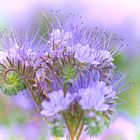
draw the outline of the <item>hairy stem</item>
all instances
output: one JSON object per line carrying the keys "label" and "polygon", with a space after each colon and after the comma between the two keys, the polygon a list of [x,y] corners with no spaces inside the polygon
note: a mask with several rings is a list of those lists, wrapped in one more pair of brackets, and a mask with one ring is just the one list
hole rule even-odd
{"label": "hairy stem", "polygon": [[81,126],[79,130],[78,135],[76,139],[76,140],[80,140],[80,137],[84,127],[84,124],[81,124]]}
{"label": "hairy stem", "polygon": [[67,128],[68,128],[71,139],[72,140],[74,140],[74,134],[72,129],[68,122],[67,118],[64,112],[63,114],[62,114],[66,124]]}
{"label": "hairy stem", "polygon": [[74,135],[76,135],[78,129],[81,122],[81,120],[83,115],[83,111],[82,110],[78,118],[78,122],[74,131]]}

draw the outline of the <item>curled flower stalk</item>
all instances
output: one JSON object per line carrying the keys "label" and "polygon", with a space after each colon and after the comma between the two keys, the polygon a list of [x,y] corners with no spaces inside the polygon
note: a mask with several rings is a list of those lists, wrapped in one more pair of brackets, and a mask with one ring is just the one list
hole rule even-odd
{"label": "curled flower stalk", "polygon": [[[124,101],[118,95],[130,86],[126,78],[116,71],[116,67],[113,62],[120,49],[123,45],[123,41],[115,36],[117,35],[107,33],[103,30],[97,28],[89,29],[83,23],[81,17],[78,19],[71,13],[67,16],[62,18],[59,12],[51,12],[50,15],[43,14],[44,18],[43,24],[45,25],[45,29],[41,32],[39,28],[28,30],[28,28],[24,29],[20,28],[17,29],[13,27],[6,31],[6,35],[3,35],[1,39],[1,47],[2,45],[0,64],[0,87],[4,94],[11,96],[17,94],[23,90],[28,89],[29,94],[32,96],[39,112],[47,122],[50,127],[50,131],[51,135],[57,138],[62,137],[72,140],[79,140],[82,133],[84,131],[91,136],[96,136],[109,126],[109,125],[114,119],[116,115],[116,110],[115,108],[119,101]],[[80,20],[82,24],[78,24]]]}

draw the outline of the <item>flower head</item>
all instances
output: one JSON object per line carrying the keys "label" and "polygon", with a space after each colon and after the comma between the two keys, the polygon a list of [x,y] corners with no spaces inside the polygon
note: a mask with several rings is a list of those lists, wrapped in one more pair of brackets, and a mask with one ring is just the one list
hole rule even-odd
{"label": "flower head", "polygon": [[50,117],[56,115],[56,114],[61,112],[67,109],[70,104],[74,99],[74,97],[69,93],[65,94],[67,95],[65,97],[64,94],[62,90],[59,90],[59,91],[51,93],[48,95],[49,101],[43,101],[42,104],[43,110],[40,112],[45,116]]}
{"label": "flower head", "polygon": [[115,114],[116,114],[115,107],[120,99],[119,94],[131,85],[125,81],[127,80],[117,72],[115,73],[114,57],[118,54],[119,49],[123,46],[122,40],[118,40],[114,34],[105,32],[105,31],[97,28],[89,29],[83,23],[81,17],[77,20],[73,14],[71,13],[62,20],[58,11],[52,12],[50,18],[44,14],[45,22],[44,20],[46,26],[42,35],[37,28],[36,32],[25,30],[16,32],[12,27],[8,37],[3,37],[2,45],[4,46],[3,51],[6,56],[3,57],[0,64],[1,68],[0,75],[0,86],[5,92],[10,91],[7,95],[12,95],[21,91],[26,88],[28,89],[37,105],[38,109],[44,117],[46,117],[51,124],[51,131],[54,136],[63,136],[63,132],[67,126],[69,130],[71,139],[78,134],[79,128],[85,126],[88,134],[92,136],[96,135],[101,132],[104,128],[108,126],[113,119]]}
{"label": "flower head", "polygon": [[72,38],[72,33],[68,32],[63,31],[65,30],[53,29],[51,35],[50,36],[50,40],[48,42],[52,47],[55,46],[59,46],[59,45],[63,46],[67,46],[68,45],[68,41]]}
{"label": "flower head", "polygon": [[80,89],[79,91],[79,95],[81,98],[80,102],[78,103],[81,105],[82,109],[87,110],[93,110],[100,111],[104,112],[102,111],[107,111],[109,109],[109,105],[106,103],[106,99],[105,94],[107,97],[107,94],[114,94],[114,91],[112,90],[108,91],[110,90],[105,90],[105,88],[107,88],[106,84],[103,82],[99,82],[97,83],[93,83],[96,85],[90,85],[88,88],[84,89]]}

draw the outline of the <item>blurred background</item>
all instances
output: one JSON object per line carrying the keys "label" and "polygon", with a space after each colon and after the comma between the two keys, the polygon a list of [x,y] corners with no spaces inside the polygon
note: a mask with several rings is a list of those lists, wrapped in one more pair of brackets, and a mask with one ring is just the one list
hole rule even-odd
{"label": "blurred background", "polygon": [[[122,37],[128,46],[127,46],[121,50],[121,54],[117,56],[115,62],[118,66],[122,72],[126,73],[129,77],[129,80],[134,84],[120,96],[129,103],[121,104],[117,107],[119,112],[118,117],[114,123],[113,122],[108,131],[107,129],[103,134],[98,137],[94,138],[89,138],[84,135],[80,139],[87,140],[89,139],[94,140],[140,140],[140,1],[138,0],[4,0],[0,0],[0,28],[4,27],[11,22],[22,22],[30,20],[32,16],[38,12],[42,11],[53,10],[61,10],[63,14],[63,12],[72,12],[78,15],[83,16],[84,21],[88,22],[90,25],[97,26],[101,27],[108,31],[112,31]],[[0,140],[45,140],[49,139],[49,133],[47,130],[47,126],[42,125],[44,124],[37,112],[33,111],[35,110],[32,104],[32,99],[27,95],[23,96],[24,93],[20,93],[22,94],[16,95],[19,97],[7,97],[1,94],[0,95]]]}

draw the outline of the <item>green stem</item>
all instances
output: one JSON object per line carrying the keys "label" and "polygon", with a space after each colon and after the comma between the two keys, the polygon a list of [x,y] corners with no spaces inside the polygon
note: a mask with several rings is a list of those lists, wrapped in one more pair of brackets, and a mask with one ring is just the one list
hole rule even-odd
{"label": "green stem", "polygon": [[81,120],[83,115],[83,111],[82,110],[78,118],[78,122],[74,131],[74,135],[76,135],[78,129],[81,122]]}
{"label": "green stem", "polygon": [[[66,124],[67,128],[68,128],[71,140],[75,140],[76,137],[76,139],[77,140],[79,140],[80,136],[82,132],[83,127],[83,123],[82,126],[81,125],[80,130],[79,127],[81,124],[81,120],[83,115],[83,111],[82,110],[78,118],[78,121],[74,130],[72,130],[71,126],[69,124],[67,117],[65,113],[62,114]],[[77,134],[78,128],[79,130],[78,134],[77,138],[76,136]]]}
{"label": "green stem", "polygon": [[80,137],[84,127],[84,124],[81,124],[80,131],[79,129],[78,135],[76,139],[76,140],[80,140]]}
{"label": "green stem", "polygon": [[68,122],[67,118],[64,112],[63,114],[62,114],[66,124],[67,128],[68,128],[71,139],[72,140],[74,140],[74,134],[72,129]]}

